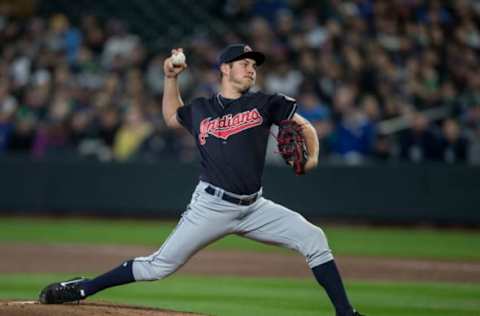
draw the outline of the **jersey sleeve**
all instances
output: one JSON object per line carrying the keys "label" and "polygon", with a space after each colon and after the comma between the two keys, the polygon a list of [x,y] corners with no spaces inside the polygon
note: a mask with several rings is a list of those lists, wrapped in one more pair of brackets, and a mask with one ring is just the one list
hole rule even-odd
{"label": "jersey sleeve", "polygon": [[267,105],[268,110],[270,117],[271,122],[278,125],[283,120],[291,119],[295,113],[297,108],[297,104],[296,100],[292,98],[285,95],[279,94],[273,94],[269,99]]}
{"label": "jersey sleeve", "polygon": [[188,104],[180,107],[177,110],[177,119],[182,126],[186,128],[189,132],[192,132],[192,105]]}

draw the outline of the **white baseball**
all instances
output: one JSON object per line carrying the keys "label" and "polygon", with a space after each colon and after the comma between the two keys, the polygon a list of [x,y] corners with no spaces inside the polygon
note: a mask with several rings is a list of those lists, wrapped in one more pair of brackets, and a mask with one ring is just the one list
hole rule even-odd
{"label": "white baseball", "polygon": [[175,66],[181,65],[185,63],[186,59],[186,57],[184,53],[182,52],[178,52],[173,54],[172,53],[171,60],[172,64]]}

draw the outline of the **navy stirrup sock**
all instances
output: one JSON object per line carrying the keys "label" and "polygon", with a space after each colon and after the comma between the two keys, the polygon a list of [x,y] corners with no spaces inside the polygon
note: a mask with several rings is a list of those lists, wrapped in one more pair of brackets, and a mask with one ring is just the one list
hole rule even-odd
{"label": "navy stirrup sock", "polygon": [[323,286],[335,308],[337,316],[346,316],[353,315],[353,309],[349,301],[341,278],[334,260],[332,260],[325,263],[312,268],[313,273],[315,277],[319,284]]}
{"label": "navy stirrup sock", "polygon": [[80,284],[85,292],[85,296],[89,296],[94,294],[104,289],[124,284],[131,283],[135,281],[132,268],[133,260],[130,260],[125,262],[116,268],[92,280],[85,281]]}

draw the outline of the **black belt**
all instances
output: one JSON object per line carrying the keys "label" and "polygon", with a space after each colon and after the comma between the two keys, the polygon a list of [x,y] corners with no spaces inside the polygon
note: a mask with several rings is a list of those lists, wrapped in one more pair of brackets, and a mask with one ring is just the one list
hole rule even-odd
{"label": "black belt", "polygon": [[[258,199],[259,195],[258,193],[252,196],[253,197],[243,198],[244,199],[237,198],[225,192],[223,192],[220,197],[224,200],[231,203],[239,205],[243,205],[247,206],[252,204]],[[216,195],[216,189],[210,186],[206,186],[208,187],[204,191],[211,195]]]}

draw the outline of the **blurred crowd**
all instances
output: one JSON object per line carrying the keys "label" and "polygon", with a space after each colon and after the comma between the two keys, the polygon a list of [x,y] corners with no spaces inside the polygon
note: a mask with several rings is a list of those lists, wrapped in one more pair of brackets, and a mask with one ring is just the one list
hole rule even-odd
{"label": "blurred crowd", "polygon": [[[321,144],[321,160],[348,163],[407,161],[413,162],[480,163],[480,2],[467,0],[447,1],[406,0],[378,1],[367,0],[281,1],[224,0],[218,14],[229,25],[222,38],[213,38],[205,33],[194,34],[168,47],[184,47],[189,67],[180,78],[182,94],[186,102],[197,96],[208,96],[218,90],[217,55],[226,43],[245,42],[268,55],[267,63],[259,69],[256,88],[269,93],[279,92],[298,99],[299,112],[315,125]],[[156,159],[167,156],[186,161],[197,159],[194,141],[185,131],[172,131],[165,128],[161,113],[161,99],[163,87],[163,61],[170,51],[152,51],[139,35],[130,32],[127,22],[114,18],[103,20],[91,15],[82,16],[75,25],[66,15],[56,14],[48,17],[35,16],[23,20],[0,15],[0,155],[25,154],[38,158],[70,155],[102,160]]]}

